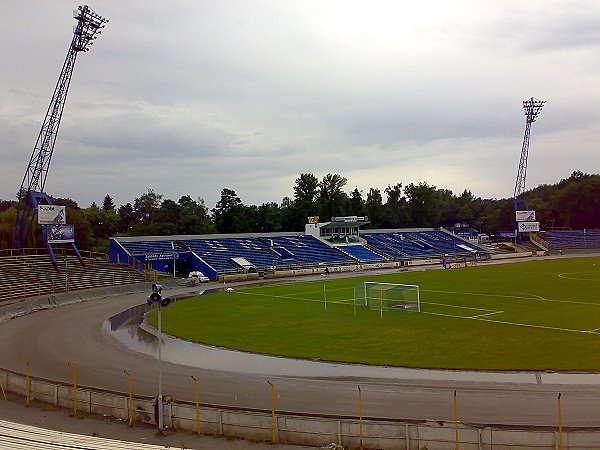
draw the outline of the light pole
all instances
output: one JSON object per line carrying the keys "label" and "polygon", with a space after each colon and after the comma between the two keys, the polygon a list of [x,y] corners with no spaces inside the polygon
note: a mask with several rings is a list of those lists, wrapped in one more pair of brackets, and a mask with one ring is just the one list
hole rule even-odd
{"label": "light pole", "polygon": [[174,241],[171,241],[172,246],[173,258],[173,278],[176,278],[176,254],[175,250]]}
{"label": "light pole", "polygon": [[162,315],[161,306],[165,307],[169,305],[171,300],[167,297],[163,298],[161,294],[163,288],[162,285],[154,284],[152,286],[152,294],[146,299],[149,306],[155,303],[157,307],[158,331],[158,358],[159,372],[157,406],[158,424],[159,432],[162,432],[163,426],[163,407],[162,380]]}
{"label": "light pole", "polygon": [[162,408],[163,404],[162,387],[162,357],[161,353],[162,333],[162,322],[161,305],[161,301],[157,302],[158,314],[158,352],[159,370],[158,393],[158,427],[161,432],[163,428],[163,413]]}

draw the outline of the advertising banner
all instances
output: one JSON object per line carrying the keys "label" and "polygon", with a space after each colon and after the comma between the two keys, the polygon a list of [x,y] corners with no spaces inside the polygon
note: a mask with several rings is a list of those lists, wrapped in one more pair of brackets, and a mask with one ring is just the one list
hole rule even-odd
{"label": "advertising banner", "polygon": [[515,237],[515,233],[516,234],[514,230],[510,230],[512,231],[496,231],[495,236],[498,238],[511,238]]}
{"label": "advertising banner", "polygon": [[319,216],[311,216],[309,217],[308,218],[308,223],[311,224],[315,224],[319,222]]}
{"label": "advertising banner", "polygon": [[69,243],[73,243],[75,238],[75,234],[74,225],[70,224],[63,224],[61,225],[53,224],[47,226],[47,238],[49,243],[54,244]]}
{"label": "advertising banner", "polygon": [[530,210],[532,211],[516,211],[516,221],[521,222],[532,222],[536,220],[536,217],[535,210]]}
{"label": "advertising banner", "polygon": [[66,206],[50,205],[44,205],[40,204],[38,207],[38,223],[42,225],[57,224],[66,224]]}
{"label": "advertising banner", "polygon": [[533,232],[539,232],[540,228],[540,223],[538,222],[519,222],[518,225],[518,230],[520,233]]}
{"label": "advertising banner", "polygon": [[171,260],[175,259],[179,259],[184,256],[182,254],[180,258],[180,253],[174,252],[176,253],[158,253],[146,254],[144,255],[144,259],[146,262],[159,261]]}

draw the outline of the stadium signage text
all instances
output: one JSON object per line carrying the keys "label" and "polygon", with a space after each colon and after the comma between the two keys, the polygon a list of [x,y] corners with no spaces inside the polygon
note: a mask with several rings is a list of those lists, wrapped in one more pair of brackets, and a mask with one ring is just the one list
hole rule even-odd
{"label": "stadium signage text", "polygon": [[498,238],[514,238],[516,234],[516,232],[514,231],[497,231],[494,235]]}
{"label": "stadium signage text", "polygon": [[539,232],[540,230],[540,223],[538,222],[519,222],[518,225],[518,231],[522,233],[527,232]]}
{"label": "stadium signage text", "polygon": [[145,257],[145,261],[156,261],[165,260],[180,259],[180,254],[178,253],[158,253],[154,254],[148,254],[144,255]]}
{"label": "stadium signage text", "polygon": [[516,216],[516,221],[519,222],[532,222],[536,220],[536,217],[535,210],[530,210],[532,211],[517,211],[515,212]]}
{"label": "stadium signage text", "polygon": [[57,224],[66,224],[66,206],[50,205],[43,205],[39,204],[38,207],[38,223],[42,225]]}
{"label": "stadium signage text", "polygon": [[366,216],[346,216],[342,217],[332,217],[332,221],[335,222],[341,222],[350,223],[364,221],[368,221],[368,217]]}

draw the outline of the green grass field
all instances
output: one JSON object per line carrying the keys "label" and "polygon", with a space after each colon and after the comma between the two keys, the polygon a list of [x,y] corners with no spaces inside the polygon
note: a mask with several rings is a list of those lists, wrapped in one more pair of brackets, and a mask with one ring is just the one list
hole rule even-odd
{"label": "green grass field", "polygon": [[[410,367],[467,369],[600,370],[600,257],[583,257],[569,259],[541,260],[455,269],[392,273],[380,276],[368,275],[345,279],[331,279],[326,277],[314,282],[294,282],[260,287],[240,288],[231,293],[205,295],[176,303],[163,310],[163,331],[192,341],[253,352],[312,359]],[[365,281],[416,284],[420,286],[422,312],[399,310],[384,312],[382,320],[379,312],[360,308],[354,314],[353,287]],[[156,312],[149,319],[156,326]],[[324,302],[324,288],[327,296],[327,311]]]}

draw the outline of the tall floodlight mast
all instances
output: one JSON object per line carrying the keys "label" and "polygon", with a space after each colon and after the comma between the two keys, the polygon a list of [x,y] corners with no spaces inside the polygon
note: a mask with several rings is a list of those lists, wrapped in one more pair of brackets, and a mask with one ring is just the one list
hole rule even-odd
{"label": "tall floodlight mast", "polygon": [[546,101],[537,100],[533,97],[522,102],[526,118],[526,123],[522,148],[518,171],[516,181],[514,193],[514,210],[516,211],[523,207],[526,211],[528,208],[527,204],[524,198],[528,156],[530,136],[531,125],[536,119]]}
{"label": "tall floodlight mast", "polygon": [[[108,20],[100,16],[87,6],[80,6],[73,14],[78,23],[74,28],[73,37],[57,83],[43,123],[18,193],[19,201],[13,239],[13,247],[17,252],[24,247],[39,200],[44,203],[51,203],[49,197],[43,192],[54,147],[75,63],[78,53],[87,51]],[[45,227],[41,229],[54,264],[56,265],[54,254],[45,234]],[[74,244],[72,244],[77,257],[81,257]]]}

